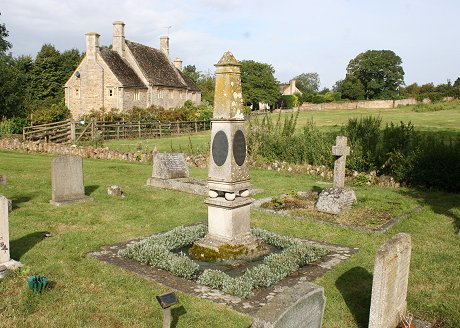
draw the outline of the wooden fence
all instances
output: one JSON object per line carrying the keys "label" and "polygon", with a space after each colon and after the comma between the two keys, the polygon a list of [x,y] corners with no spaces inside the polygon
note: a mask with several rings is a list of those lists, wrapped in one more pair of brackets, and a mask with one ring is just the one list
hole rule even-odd
{"label": "wooden fence", "polygon": [[140,139],[145,138],[152,138],[189,133],[196,133],[201,131],[210,130],[211,124],[209,120],[197,121],[181,121],[171,122],[149,121],[98,121],[94,118],[87,122],[83,121],[77,122],[70,120],[47,124],[37,125],[23,128],[23,141],[32,140],[34,141],[43,140],[47,142],[64,143],[76,143],[82,141],[90,141],[116,139],[136,138]]}

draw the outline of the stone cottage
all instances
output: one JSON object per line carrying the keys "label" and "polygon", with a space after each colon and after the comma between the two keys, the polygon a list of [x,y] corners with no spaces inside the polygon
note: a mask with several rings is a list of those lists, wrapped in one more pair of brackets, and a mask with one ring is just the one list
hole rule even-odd
{"label": "stone cottage", "polygon": [[294,94],[298,95],[302,95],[302,93],[296,86],[296,80],[290,80],[288,84],[280,84],[280,91],[282,95],[294,95]]}
{"label": "stone cottage", "polygon": [[124,22],[116,21],[113,25],[112,49],[99,47],[99,34],[92,32],[86,34],[86,55],[73,74],[65,84],[65,104],[70,110],[73,118],[77,118],[93,110],[99,110],[103,108],[107,110],[114,108],[124,112],[134,107],[148,107],[152,105],[160,106],[166,109],[183,105],[186,100],[190,100],[195,104],[199,104],[201,100],[201,94],[197,85],[182,73],[182,61],[178,58],[172,63],[169,57],[169,37],[160,37],[160,49],[154,48],[126,40],[124,33]]}

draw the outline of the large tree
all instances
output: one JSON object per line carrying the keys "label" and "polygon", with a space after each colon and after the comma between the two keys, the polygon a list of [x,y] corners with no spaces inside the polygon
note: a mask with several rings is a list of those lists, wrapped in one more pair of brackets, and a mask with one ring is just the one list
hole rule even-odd
{"label": "large tree", "polygon": [[365,95],[366,99],[386,99],[398,97],[398,87],[404,84],[404,71],[401,65],[403,60],[391,50],[369,50],[360,54],[350,61],[347,67],[347,78],[350,82],[354,78],[358,79],[364,87]]}
{"label": "large tree", "polygon": [[183,68],[182,73],[188,77],[194,82],[195,82],[200,89],[202,102],[207,103],[213,106],[214,96],[214,91],[215,85],[214,87],[215,81],[214,76],[209,73],[203,73],[196,69],[195,65],[188,65]]}
{"label": "large tree", "polygon": [[243,100],[245,104],[252,104],[257,106],[259,102],[262,103],[274,104],[280,98],[279,82],[274,77],[275,70],[271,65],[263,63],[259,63],[252,60],[245,60],[240,61],[241,67],[241,77]]}
{"label": "large tree", "polygon": [[299,90],[303,93],[317,93],[319,90],[320,85],[320,81],[319,74],[315,72],[310,72],[312,73],[303,73],[293,78],[295,81],[296,79],[296,85]]}

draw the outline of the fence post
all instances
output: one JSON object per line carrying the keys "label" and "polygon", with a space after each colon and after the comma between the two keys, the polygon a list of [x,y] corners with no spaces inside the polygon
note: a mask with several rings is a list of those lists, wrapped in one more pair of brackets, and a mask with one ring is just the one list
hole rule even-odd
{"label": "fence post", "polygon": [[177,131],[178,134],[180,134],[180,125],[178,121],[176,121]]}
{"label": "fence post", "polygon": [[94,141],[96,137],[96,119],[94,116],[91,120],[91,140]]}
{"label": "fence post", "polygon": [[195,129],[196,134],[198,132],[197,121],[195,121],[194,123]]}
{"label": "fence post", "polygon": [[75,121],[71,120],[70,123],[70,140],[72,144],[74,144],[76,140],[76,130]]}
{"label": "fence post", "polygon": [[141,128],[140,121],[138,121],[138,131],[139,139],[141,139]]}
{"label": "fence post", "polygon": [[162,125],[160,121],[159,123],[159,136],[161,139],[162,135]]}

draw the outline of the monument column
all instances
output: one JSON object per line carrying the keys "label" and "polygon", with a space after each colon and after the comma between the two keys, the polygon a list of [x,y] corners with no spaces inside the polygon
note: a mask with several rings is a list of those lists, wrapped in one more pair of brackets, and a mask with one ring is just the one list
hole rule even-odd
{"label": "monument column", "polygon": [[209,196],[205,201],[208,206],[208,235],[197,244],[217,250],[220,245],[227,244],[237,245],[243,244],[247,247],[256,246],[256,239],[250,234],[250,206],[253,200],[248,198],[249,194],[250,181],[247,160],[247,153],[246,136],[241,85],[240,64],[230,52],[226,52],[216,65],[216,74],[214,107],[211,134],[211,154],[209,162],[208,180]]}
{"label": "monument column", "polygon": [[9,228],[8,211],[8,199],[5,197],[0,195],[0,265],[4,266],[8,268],[13,269],[20,267],[21,263],[10,258]]}

